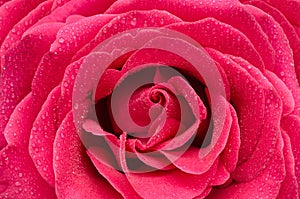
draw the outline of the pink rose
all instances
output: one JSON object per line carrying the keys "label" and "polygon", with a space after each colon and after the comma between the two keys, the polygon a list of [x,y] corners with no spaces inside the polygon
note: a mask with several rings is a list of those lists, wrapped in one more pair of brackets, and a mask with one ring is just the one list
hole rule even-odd
{"label": "pink rose", "polygon": [[265,1],[238,1],[212,0],[206,1],[186,0],[182,1],[100,0],[62,0],[33,1],[12,0],[0,1],[1,85],[0,110],[0,198],[79,198],[239,198],[299,198],[300,168],[300,83],[300,2],[296,0],[284,1],[271,0]]}

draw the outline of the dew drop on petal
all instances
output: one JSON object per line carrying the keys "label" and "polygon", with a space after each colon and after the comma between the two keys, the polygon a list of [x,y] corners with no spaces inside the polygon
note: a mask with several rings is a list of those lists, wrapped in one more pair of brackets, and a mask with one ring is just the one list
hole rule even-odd
{"label": "dew drop on petal", "polygon": [[135,18],[133,18],[130,23],[132,26],[136,26],[137,22],[137,19]]}
{"label": "dew drop on petal", "polygon": [[62,38],[61,37],[58,41],[60,42],[58,43],[64,43],[65,40]]}
{"label": "dew drop on petal", "polygon": [[16,187],[21,186],[21,183],[17,181],[16,183],[15,181],[15,186],[18,186]]}

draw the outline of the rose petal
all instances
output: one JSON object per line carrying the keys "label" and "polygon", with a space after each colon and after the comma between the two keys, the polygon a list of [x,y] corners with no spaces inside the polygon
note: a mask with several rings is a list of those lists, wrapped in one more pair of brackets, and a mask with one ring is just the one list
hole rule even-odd
{"label": "rose petal", "polygon": [[57,104],[60,97],[60,86],[58,86],[50,93],[46,101],[43,105],[33,124],[29,144],[29,153],[32,158],[34,162],[35,166],[43,178],[53,187],[55,183],[54,181],[53,160],[53,144],[57,128],[58,128],[57,117]]}
{"label": "rose petal", "polygon": [[4,185],[4,189],[0,191],[0,198],[12,198],[16,199],[33,198],[44,198],[55,199],[56,197],[54,189],[48,185],[36,170],[34,165],[28,153],[27,149],[21,146],[17,146],[9,145],[0,152],[0,184]]}
{"label": "rose petal", "polygon": [[29,93],[18,105],[13,112],[7,125],[4,132],[5,137],[8,143],[12,145],[24,146],[28,145],[29,140],[30,132],[38,110],[34,107],[31,93]]}
{"label": "rose petal", "polygon": [[278,197],[279,199],[290,198],[294,198],[294,199],[298,198],[299,195],[298,190],[299,189],[296,176],[295,175],[295,164],[292,149],[290,139],[284,130],[283,129],[281,133],[283,138],[284,144],[283,152],[285,160],[286,174],[284,181],[282,183]]}
{"label": "rose petal", "polygon": [[236,112],[232,106],[230,106],[231,115],[232,119],[232,122],[229,135],[228,140],[225,147],[223,151],[220,155],[220,161],[222,161],[228,172],[233,172],[237,165],[239,153],[240,145],[241,145],[240,134],[240,129],[238,121],[238,116],[237,118]]}
{"label": "rose petal", "polygon": [[[28,153],[28,148],[24,149],[24,145],[26,147],[29,140],[30,131],[38,110],[33,104],[31,93],[16,107],[8,123],[5,133],[7,140],[10,144],[8,147],[11,154],[4,157],[5,162],[11,159],[14,161],[6,164],[0,163],[0,165],[4,165],[3,172],[4,170],[4,176],[7,175],[7,179],[11,179],[12,175],[14,180],[8,180],[9,189],[2,193],[13,198],[26,198],[43,197],[40,195],[45,193],[47,197],[54,198],[55,196],[54,190],[52,190],[49,186],[41,177],[38,173]],[[22,186],[23,183],[25,187],[21,189],[19,188],[16,192],[16,187]],[[11,171],[14,167],[17,170]],[[3,149],[4,152],[7,149]],[[20,173],[17,172],[19,169]],[[22,160],[19,158],[23,158]],[[24,177],[24,179],[20,179]]]}
{"label": "rose petal", "polygon": [[[82,20],[76,23],[68,25],[61,29],[58,34],[61,36],[66,29],[69,33],[60,38],[56,38],[56,40],[50,49],[50,51],[46,53],[41,61],[33,79],[32,85],[32,89],[35,97],[36,104],[40,104],[47,96],[52,89],[59,84],[63,76],[65,69],[71,60],[73,55],[76,50],[80,49],[83,45],[94,37],[98,33],[97,29],[101,27],[111,19],[106,15],[101,15],[92,17],[86,20]],[[71,35],[72,28],[77,29],[75,38]],[[96,29],[90,30],[90,26],[96,27],[94,28]],[[81,39],[80,46],[77,40]],[[45,76],[50,77],[50,82],[48,78],[44,78]],[[71,48],[67,47],[70,45]],[[81,30],[84,29],[84,31]]]}
{"label": "rose petal", "polygon": [[22,38],[24,32],[39,20],[49,13],[50,10],[53,2],[50,0],[48,0],[40,4],[34,9],[26,16],[19,21],[10,31],[7,35],[1,46],[0,53],[5,54],[5,53],[13,44],[14,43]]}
{"label": "rose petal", "polygon": [[[62,24],[54,23],[52,24],[47,24],[47,26],[40,26],[36,29],[34,29],[25,36],[12,47],[8,50],[4,56],[4,61],[2,64],[3,66],[1,76],[1,90],[2,88],[0,106],[1,111],[0,122],[0,132],[3,132],[8,119],[15,107],[30,91],[30,85],[35,72],[40,60],[44,53],[48,50],[50,45],[55,38],[56,33]],[[40,38],[40,34],[44,31],[44,37]],[[31,56],[34,54],[36,56]]]}
{"label": "rose petal", "polygon": [[276,8],[282,12],[289,20],[290,21],[294,24],[298,26],[300,26],[299,18],[300,18],[299,12],[298,12],[300,8],[300,4],[299,1],[295,0],[286,1],[273,0],[269,0],[268,3]]}
{"label": "rose petal", "polygon": [[[204,148],[200,148],[192,146],[188,148],[185,152],[179,151],[179,153],[176,151],[163,151],[163,154],[171,160],[176,167],[185,172],[191,174],[203,174],[209,170],[224,148],[226,144],[228,137],[232,120],[229,107],[227,103],[226,110],[226,116],[224,124],[219,124],[215,122],[213,129],[212,136],[213,136],[212,140],[213,140],[209,146]],[[202,157],[201,157],[203,153],[208,153]]]}
{"label": "rose petal", "polygon": [[173,169],[175,168],[169,160],[158,150],[156,150],[148,152],[149,151],[144,152],[140,152],[140,150],[139,149],[144,147],[140,141],[136,139],[129,139],[127,140],[126,141],[126,150],[127,150],[133,153],[132,154],[130,153],[131,157],[132,155],[131,159],[136,159],[134,160],[140,161],[146,165],[144,166],[149,166],[153,168],[148,171],[152,171],[153,169],[158,170],[168,170]]}
{"label": "rose petal", "polygon": [[289,114],[294,110],[295,106],[295,102],[291,92],[290,91],[280,78],[279,78],[273,73],[269,71],[267,71],[266,70],[265,75],[268,79],[271,82],[278,93],[280,97],[283,104],[283,113],[282,113],[284,116]]}
{"label": "rose petal", "polygon": [[279,96],[275,90],[272,84],[270,84],[257,68],[253,68],[248,65],[245,61],[239,58],[231,58],[236,62],[245,69],[246,69],[248,73],[252,75],[263,88],[263,93],[265,100],[264,116],[263,121],[264,125],[261,130],[261,135],[250,158],[246,161],[239,165],[235,171],[234,176],[235,180],[248,180],[259,174],[266,164],[270,159],[273,154],[277,139],[280,133],[279,125],[282,112],[282,103]]}
{"label": "rose petal", "polygon": [[114,14],[127,12],[131,10],[150,10],[152,9],[165,10],[179,17],[185,21],[196,21],[204,18],[209,17],[215,18],[220,21],[228,24],[234,27],[239,30],[246,35],[253,44],[261,56],[266,66],[273,66],[274,60],[274,51],[267,38],[265,34],[255,20],[253,16],[247,12],[239,2],[234,0],[228,1],[218,0],[200,1],[194,0],[174,1],[170,0],[162,1],[152,1],[142,2],[138,0],[119,0],[112,5],[105,13],[114,13]]}
{"label": "rose petal", "polygon": [[65,21],[69,16],[74,15],[92,16],[101,13],[102,13],[116,0],[100,0],[96,1],[84,0],[72,0],[65,3],[61,6],[54,9],[52,13],[45,17],[40,20],[36,25],[43,24],[41,23],[58,22],[65,22]]}
{"label": "rose petal", "polygon": [[246,2],[257,7],[261,9],[265,12],[272,16],[281,26],[283,30],[289,41],[289,45],[290,45],[293,51],[293,55],[295,64],[295,68],[298,80],[298,84],[300,81],[300,40],[299,36],[300,34],[297,35],[297,33],[294,28],[286,18],[280,11],[266,3],[262,1],[249,1],[251,2]]}
{"label": "rose petal", "polygon": [[5,3],[11,1],[9,0],[1,0],[0,2],[0,6],[1,6]]}
{"label": "rose petal", "polygon": [[285,175],[284,158],[282,151],[283,147],[283,142],[281,137],[278,141],[276,148],[276,152],[269,163],[266,168],[261,175],[251,181],[242,183],[233,184],[223,189],[213,189],[210,194],[207,198],[209,199],[228,198],[228,199],[235,198],[275,198],[278,194],[281,184],[284,179]]}
{"label": "rose petal", "polygon": [[97,169],[100,174],[117,190],[119,191],[124,198],[130,199],[134,199],[141,198],[134,190],[131,185],[128,181],[125,175],[121,173],[115,169],[108,166],[103,163],[97,159],[90,153],[88,151],[88,154],[90,157],[93,163]]}
{"label": "rose petal", "polygon": [[212,189],[212,187],[209,187],[207,188],[201,193],[202,194],[194,198],[195,199],[203,199],[207,197],[211,191]]}
{"label": "rose petal", "polygon": [[[10,1],[6,3],[0,7],[1,18],[0,23],[0,45],[1,45],[7,34],[16,23],[24,17],[32,10],[44,0],[32,0],[25,2],[22,0],[13,0],[15,1]],[[18,11],[13,10],[18,7]]]}
{"label": "rose petal", "polygon": [[[84,59],[80,59],[80,60],[74,62],[68,65],[65,71],[65,73],[61,83],[61,98],[58,103],[58,107],[60,107],[57,114],[58,114],[58,123],[61,123],[63,119],[64,119],[66,115],[72,108],[72,99],[73,89],[77,74],[78,70],[82,64],[83,60]],[[78,108],[77,109],[80,107],[73,107],[74,109]]]}
{"label": "rose petal", "polygon": [[290,46],[289,47],[289,42],[282,29],[278,23],[269,15],[258,9],[252,6],[246,6],[248,11],[252,13],[268,37],[269,40],[276,53],[275,54],[275,63],[273,71],[286,85],[291,91],[293,95],[295,102],[296,107],[294,113],[296,114],[300,114],[300,88],[296,76],[294,67],[293,53]]}
{"label": "rose petal", "polygon": [[263,121],[264,113],[264,101],[263,90],[256,80],[237,64],[228,59],[223,55],[213,50],[209,50],[210,55],[222,66],[225,72],[230,83],[231,91],[231,103],[235,109],[237,113],[239,119],[239,123],[241,135],[241,145],[239,153],[239,163],[247,160],[252,153],[259,138],[262,125],[261,121]]}
{"label": "rose petal", "polygon": [[219,163],[218,166],[217,171],[211,183],[212,186],[222,185],[223,184],[230,178],[230,174],[227,170],[225,166],[221,163]]}
{"label": "rose petal", "polygon": [[[192,175],[184,173],[178,170],[164,171],[157,171],[142,173],[132,173],[128,172],[127,173],[128,169],[125,157],[125,137],[122,133],[120,140],[121,140],[120,157],[123,169],[126,175],[128,180],[137,193],[142,197],[148,197],[150,196],[154,198],[167,198],[171,196],[175,198],[192,198],[197,196],[201,194],[206,188],[207,184],[210,180],[210,176],[216,171],[216,164],[218,161],[211,168],[208,172],[202,175]],[[153,179],[157,179],[154,181]]]}
{"label": "rose petal", "polygon": [[57,133],[54,144],[54,163],[55,181],[56,193],[59,198],[67,198],[71,197],[76,198],[122,198],[109,184],[105,179],[100,176],[93,166],[86,154],[74,126],[72,114],[69,113],[61,125]]}
{"label": "rose petal", "polygon": [[[226,54],[230,54],[242,57],[247,60],[258,68],[263,69],[264,67],[263,61],[251,42],[245,35],[238,30],[229,25],[221,22],[213,18],[206,18],[192,23],[188,22],[184,22],[171,25],[167,27],[173,30],[179,31],[193,38],[203,46],[213,48],[222,52]],[[236,37],[238,39],[232,39]]]}
{"label": "rose petal", "polygon": [[[292,147],[292,151],[294,156],[295,166],[295,173],[297,178],[298,186],[300,183],[300,147],[299,149],[300,141],[300,135],[299,131],[300,127],[300,118],[294,115],[288,115],[290,116],[283,117],[281,121],[281,126],[286,132],[290,138],[291,145]],[[300,191],[298,187],[298,189],[298,194]]]}
{"label": "rose petal", "polygon": [[159,27],[174,23],[182,21],[177,17],[167,12],[163,11],[156,10],[146,11],[133,11],[131,10],[127,13],[121,14],[101,29],[95,39],[88,44],[82,49],[77,54],[74,58],[75,60],[90,52],[100,43],[104,41],[112,36],[124,31],[129,30],[134,28],[151,27]]}

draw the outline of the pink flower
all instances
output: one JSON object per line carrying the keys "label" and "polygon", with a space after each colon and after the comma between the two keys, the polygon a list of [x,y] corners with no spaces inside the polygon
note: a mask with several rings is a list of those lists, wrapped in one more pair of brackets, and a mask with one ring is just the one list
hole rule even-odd
{"label": "pink flower", "polygon": [[284,1],[271,0],[258,1],[211,0],[207,1],[189,0],[180,1],[170,0],[161,1],[123,0],[57,0],[35,1],[10,0],[0,2],[1,84],[0,113],[0,198],[79,198],[239,198],[299,198],[300,168],[300,83],[300,2],[296,0]]}

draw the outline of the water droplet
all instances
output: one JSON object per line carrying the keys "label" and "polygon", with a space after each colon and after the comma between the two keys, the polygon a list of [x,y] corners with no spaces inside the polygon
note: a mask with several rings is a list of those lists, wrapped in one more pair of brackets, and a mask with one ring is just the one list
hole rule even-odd
{"label": "water droplet", "polygon": [[121,19],[121,23],[124,24],[126,23],[126,20],[123,16]]}
{"label": "water droplet", "polygon": [[15,186],[21,186],[21,183],[17,181],[16,183],[15,181]]}
{"label": "water droplet", "polygon": [[67,82],[63,82],[65,83],[63,84],[66,89],[68,87],[68,83]]}
{"label": "water droplet", "polygon": [[74,109],[77,110],[79,106],[78,103],[75,103],[74,105]]}
{"label": "water droplet", "polygon": [[133,18],[130,23],[132,26],[136,26],[137,22],[137,19],[135,18]]}
{"label": "water droplet", "polygon": [[65,40],[62,38],[61,37],[58,41],[60,42],[58,43],[64,43]]}
{"label": "water droplet", "polygon": [[40,165],[42,164],[40,160],[37,160],[37,165],[41,166]]}

